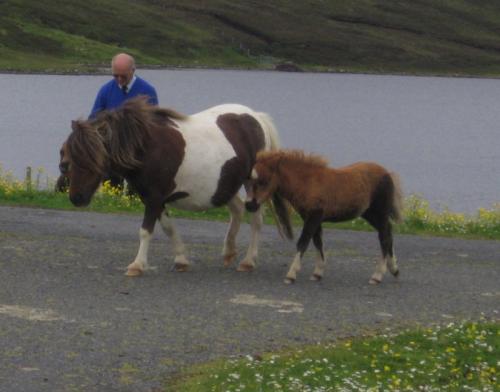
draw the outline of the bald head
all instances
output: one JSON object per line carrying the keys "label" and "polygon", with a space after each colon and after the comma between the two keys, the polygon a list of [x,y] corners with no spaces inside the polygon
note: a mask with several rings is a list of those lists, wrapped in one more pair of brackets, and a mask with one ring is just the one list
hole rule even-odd
{"label": "bald head", "polygon": [[112,70],[112,74],[120,86],[127,85],[132,78],[135,70],[135,61],[133,57],[125,53],[120,53],[113,57],[111,64]]}

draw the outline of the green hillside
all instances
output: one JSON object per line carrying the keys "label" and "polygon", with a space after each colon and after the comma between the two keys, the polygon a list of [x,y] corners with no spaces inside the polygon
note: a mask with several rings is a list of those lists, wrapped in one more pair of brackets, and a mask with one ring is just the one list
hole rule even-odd
{"label": "green hillside", "polygon": [[272,1],[253,0],[186,0],[180,1],[158,0],[42,0],[0,0],[0,70],[37,71],[92,71],[109,64],[110,57],[118,51],[126,51],[135,55],[139,63],[150,66],[191,66],[273,68],[277,63],[292,62],[306,69],[349,71],[500,75],[500,2],[493,0],[409,0],[405,1],[377,0],[276,0]]}

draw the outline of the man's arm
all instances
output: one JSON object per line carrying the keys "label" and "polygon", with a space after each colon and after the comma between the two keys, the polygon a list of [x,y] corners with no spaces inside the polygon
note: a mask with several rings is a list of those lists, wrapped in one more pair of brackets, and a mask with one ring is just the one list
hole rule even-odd
{"label": "man's arm", "polygon": [[105,110],[107,108],[106,101],[106,96],[104,90],[105,90],[104,85],[99,91],[95,99],[89,118],[95,118],[97,114],[101,111]]}
{"label": "man's arm", "polygon": [[158,105],[159,103],[156,91],[154,87],[152,86],[151,85],[151,90],[149,94],[149,98],[148,100],[150,104],[154,105]]}

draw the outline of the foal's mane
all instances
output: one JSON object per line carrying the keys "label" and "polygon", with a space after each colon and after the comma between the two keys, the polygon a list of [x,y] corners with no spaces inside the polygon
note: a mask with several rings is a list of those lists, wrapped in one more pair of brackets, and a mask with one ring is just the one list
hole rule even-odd
{"label": "foal's mane", "polygon": [[100,174],[106,170],[105,165],[107,160],[117,166],[128,169],[135,169],[141,166],[140,157],[144,154],[147,142],[151,139],[151,131],[155,128],[170,126],[176,127],[174,120],[186,120],[186,116],[171,109],[157,107],[149,104],[147,96],[139,96],[125,102],[119,109],[100,112],[95,119],[85,121],[81,120],[73,123],[73,131],[68,140],[68,147],[73,160],[79,166]]}
{"label": "foal's mane", "polygon": [[328,161],[324,157],[317,155],[311,154],[307,154],[300,150],[280,150],[276,151],[267,151],[259,152],[258,157],[258,161],[263,163],[268,162],[272,165],[293,164],[300,164],[298,165],[314,168],[323,168],[328,166]]}

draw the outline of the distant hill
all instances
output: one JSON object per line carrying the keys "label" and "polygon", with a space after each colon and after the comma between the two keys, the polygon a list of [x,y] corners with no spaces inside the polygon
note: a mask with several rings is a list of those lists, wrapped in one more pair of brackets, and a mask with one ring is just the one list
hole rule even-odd
{"label": "distant hill", "polygon": [[194,66],[260,68],[270,69],[279,64],[295,65],[305,69],[359,72],[500,75],[500,1],[494,0],[328,0],[253,0],[185,0],[179,1],[157,0],[4,0],[0,0],[0,70],[73,72],[92,71],[109,64],[110,57],[119,51],[126,51],[135,55],[139,63],[150,66]]}

